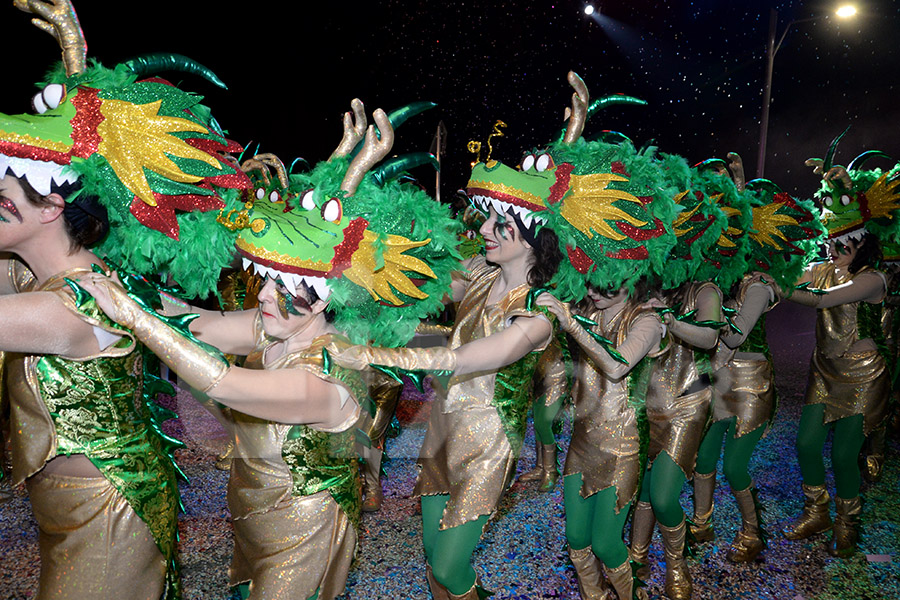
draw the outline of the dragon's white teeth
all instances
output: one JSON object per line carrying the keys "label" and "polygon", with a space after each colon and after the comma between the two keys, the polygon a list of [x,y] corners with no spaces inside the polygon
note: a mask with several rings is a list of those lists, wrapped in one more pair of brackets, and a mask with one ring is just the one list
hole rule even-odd
{"label": "dragon's white teeth", "polygon": [[528,212],[529,213],[523,214],[521,215],[522,221],[526,228],[530,229],[532,225],[534,218],[532,217],[532,213]]}
{"label": "dragon's white teeth", "polygon": [[298,284],[303,280],[298,276],[293,274],[281,272],[279,275],[283,284],[284,284],[288,291],[292,296],[297,296],[297,290]]}
{"label": "dragon's white teeth", "polygon": [[52,184],[61,185],[67,183],[73,183],[78,180],[78,176],[70,166],[44,161],[40,161],[0,155],[0,176],[5,175],[10,169],[17,178],[25,178],[38,193],[45,196],[52,192]]}
{"label": "dragon's white teeth", "polygon": [[851,232],[842,235],[831,239],[837,243],[845,243],[852,240],[852,241],[857,242],[861,241],[865,233],[865,229],[858,229]]}
{"label": "dragon's white teeth", "polygon": [[330,294],[330,289],[325,278],[317,277],[304,277],[304,281],[313,289],[318,297],[323,300],[327,300]]}
{"label": "dragon's white teeth", "polygon": [[242,264],[243,270],[248,271],[249,271],[251,266],[253,263],[248,259],[244,257],[242,257]]}

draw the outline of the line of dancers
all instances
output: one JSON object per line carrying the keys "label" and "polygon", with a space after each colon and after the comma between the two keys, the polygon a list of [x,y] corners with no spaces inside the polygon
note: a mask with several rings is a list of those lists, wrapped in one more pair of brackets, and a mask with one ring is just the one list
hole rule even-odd
{"label": "line of dancers", "polygon": [[[378,474],[385,431],[401,378],[439,374],[414,494],[421,498],[424,572],[434,599],[485,598],[472,562],[473,552],[516,473],[529,408],[533,408],[541,464],[531,476],[549,491],[558,478],[553,422],[570,388],[575,418],[562,477],[569,551],[583,598],[643,598],[651,535],[658,526],[665,547],[665,594],[673,600],[693,597],[686,539],[711,540],[715,469],[724,444],[724,471],[741,513],[741,529],[726,553],[731,562],[752,562],[767,544],[748,464],[777,409],[772,363],[765,337],[765,314],[782,299],[817,308],[816,345],[797,443],[806,504],[783,535],[800,540],[833,528],[829,552],[844,558],[856,549],[861,508],[858,457],[867,435],[878,441],[896,368],[896,322],[885,319],[899,282],[884,269],[900,233],[900,168],[864,170],[869,153],[845,168],[832,164],[836,147],[811,164],[823,178],[817,202],[795,199],[768,180],[745,181],[737,154],[695,165],[609,131],[590,141],[583,134],[589,118],[607,105],[640,102],[620,95],[591,100],[583,80],[569,72],[573,95],[562,135],[512,168],[490,157],[491,143],[469,145],[478,155],[465,193],[471,205],[460,220],[401,174],[434,158],[421,154],[388,158],[399,126],[430,106],[420,103],[368,116],[358,99],[344,118],[344,136],[330,158],[297,173],[271,154],[244,159],[198,99],[152,74],[161,64],[214,78],[203,66],[169,57],[146,58],[109,69],[90,62],[71,3],[16,0],[61,42],[65,62],[35,98],[36,115],[0,116],[0,249],[6,257],[0,288],[0,340],[8,398],[10,481],[26,484],[41,537],[40,598],[181,597],[177,555],[177,443],[159,425],[172,415],[153,402],[161,360],[234,435],[227,496],[236,538],[230,577],[245,597],[325,599],[341,595],[356,551],[361,512],[380,505]],[[238,311],[206,310],[184,300],[214,294],[222,272],[238,256],[245,270]],[[456,315],[446,345],[418,348],[409,341],[448,303]],[[832,428],[836,518],[832,521],[822,455],[826,436]],[[686,480],[694,484],[694,515],[686,519],[678,497]],[[369,492],[362,504],[359,456]],[[812,263],[824,242],[829,260]],[[623,540],[630,516],[630,548]]]}

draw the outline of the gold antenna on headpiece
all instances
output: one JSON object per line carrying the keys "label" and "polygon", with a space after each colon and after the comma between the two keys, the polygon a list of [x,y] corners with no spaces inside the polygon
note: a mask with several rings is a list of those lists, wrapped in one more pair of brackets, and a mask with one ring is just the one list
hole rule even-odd
{"label": "gold antenna on headpiece", "polygon": [[32,20],[32,24],[53,36],[59,44],[62,50],[62,59],[68,76],[83,72],[86,66],[87,47],[77,15],[70,0],[14,0],[15,7],[22,11],[36,15]]}

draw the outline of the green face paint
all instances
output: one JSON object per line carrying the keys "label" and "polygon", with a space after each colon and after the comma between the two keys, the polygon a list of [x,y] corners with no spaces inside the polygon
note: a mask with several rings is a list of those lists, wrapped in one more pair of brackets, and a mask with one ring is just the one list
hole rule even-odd
{"label": "green face paint", "polygon": [[301,314],[297,309],[294,301],[306,304],[305,308],[310,309],[309,305],[305,303],[302,298],[296,298],[287,291],[280,279],[277,279],[274,293],[277,307],[282,318],[287,320],[291,314],[297,316]]}

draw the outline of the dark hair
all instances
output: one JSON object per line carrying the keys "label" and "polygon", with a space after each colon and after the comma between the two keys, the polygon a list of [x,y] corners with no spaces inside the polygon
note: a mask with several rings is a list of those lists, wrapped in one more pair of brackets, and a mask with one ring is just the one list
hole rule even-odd
{"label": "dark hair", "polygon": [[527,275],[527,281],[530,286],[536,288],[546,286],[556,273],[563,258],[559,245],[558,237],[552,229],[543,225],[534,237],[534,243],[530,242],[534,253],[534,259]]}
{"label": "dark hair", "polygon": [[847,269],[851,274],[855,274],[865,267],[879,268],[882,262],[883,256],[881,248],[877,238],[871,233],[867,232],[856,245],[856,255]]}
{"label": "dark hair", "polygon": [[[303,282],[296,289],[297,293],[295,297],[302,297],[304,301],[308,302],[310,306],[320,300],[320,296],[316,293],[315,289]],[[326,322],[331,323],[335,320],[335,313],[330,307],[326,307],[323,312]]]}
{"label": "dark hair", "polygon": [[[70,240],[70,255],[81,248],[91,247],[105,237],[109,229],[109,223],[106,209],[100,203],[96,196],[82,193],[70,202],[68,198],[83,187],[80,182],[58,184],[54,181],[51,185],[51,192],[59,195],[64,199],[63,216],[66,232]],[[47,199],[35,190],[30,184],[25,177],[17,177],[26,198],[33,205],[39,207],[50,205]]]}

